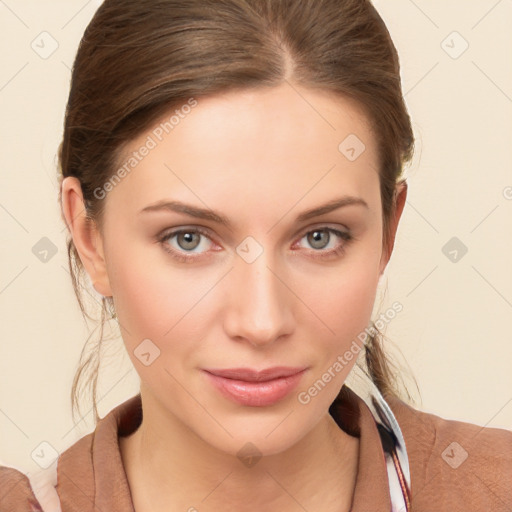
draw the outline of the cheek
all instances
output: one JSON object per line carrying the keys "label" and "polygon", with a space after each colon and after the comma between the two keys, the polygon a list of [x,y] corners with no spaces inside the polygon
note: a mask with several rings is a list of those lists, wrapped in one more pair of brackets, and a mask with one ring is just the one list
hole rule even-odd
{"label": "cheek", "polygon": [[353,271],[345,277],[338,279],[328,288],[328,292],[314,301],[316,315],[323,320],[323,338],[327,346],[326,355],[332,356],[332,352],[345,351],[350,345],[367,326],[370,320],[376,293],[376,281],[373,275]]}
{"label": "cheek", "polygon": [[190,333],[197,324],[197,318],[194,323],[195,307],[208,290],[208,283],[212,279],[200,279],[192,271],[178,270],[168,261],[164,250],[156,244],[149,249],[148,243],[136,245],[132,242],[131,246],[120,243],[121,251],[114,247],[109,252],[109,277],[115,299],[116,312],[121,326],[123,337],[130,348],[134,348],[145,338],[153,339],[160,344],[170,339],[190,338]]}
{"label": "cheek", "polygon": [[302,329],[307,330],[309,339],[314,341],[314,350],[311,354],[311,358],[316,364],[312,375],[300,390],[297,396],[298,402],[313,408],[312,416],[319,415],[332,403],[355,364],[362,349],[365,329],[369,323],[374,304],[379,275],[378,270],[377,259],[369,252],[357,258],[357,263],[351,262],[340,266],[336,271],[336,275],[327,276],[318,283],[324,285],[311,288],[310,280],[310,300],[315,314]]}
{"label": "cheek", "polygon": [[[337,270],[337,275],[321,281],[327,286],[315,288],[318,296],[312,298],[316,317],[305,326],[301,330],[307,330],[309,339],[312,340],[310,358],[315,364],[312,374],[298,391],[297,398],[298,403],[304,406],[311,418],[321,416],[334,400],[361,353],[364,338],[360,336],[368,325],[374,304],[378,272],[372,269],[372,264],[360,257],[358,264],[341,266]],[[322,322],[317,321],[317,316]]]}
{"label": "cheek", "polygon": [[[315,324],[320,330],[316,332],[316,338],[321,331],[324,344],[326,357],[332,358],[334,353],[343,353],[354,341],[361,346],[361,342],[357,337],[368,326],[373,309],[380,276],[379,271],[380,251],[375,249],[378,245],[378,236],[374,243],[362,244],[348,256],[340,266],[325,274],[317,281],[311,281],[310,276],[302,287],[308,297],[307,301],[317,318],[322,320],[315,320]],[[317,284],[312,287],[312,282]]]}
{"label": "cheek", "polygon": [[[135,258],[130,260],[129,265],[120,264],[117,270],[116,296],[116,310],[126,350],[140,378],[158,395],[157,389],[165,389],[178,400],[180,396],[180,387],[175,379],[182,380],[182,369],[192,366],[196,347],[195,340],[203,339],[199,331],[202,322],[207,322],[206,316],[198,321],[197,314],[199,308],[195,306],[206,292],[203,284],[199,281],[191,279],[187,272],[174,272],[161,266],[157,267],[141,264]],[[182,403],[183,408],[188,404]]]}
{"label": "cheek", "polygon": [[332,321],[339,326],[340,324],[355,324],[366,323],[370,316],[373,308],[375,296],[379,278],[378,268],[360,265],[351,267],[346,274],[334,281],[330,287],[329,294],[333,299],[329,311]]}

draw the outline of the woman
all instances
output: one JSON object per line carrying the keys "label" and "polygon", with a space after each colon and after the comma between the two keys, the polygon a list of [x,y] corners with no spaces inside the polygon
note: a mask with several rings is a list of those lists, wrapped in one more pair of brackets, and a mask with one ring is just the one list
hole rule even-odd
{"label": "woman", "polygon": [[[60,154],[62,215],[71,235],[68,246],[73,280],[81,308],[82,272],[104,298],[104,312],[116,317],[128,353],[140,377],[140,392],[99,420],[95,430],[61,454],[55,467],[31,479],[11,468],[1,469],[2,510],[123,511],[303,510],[325,512],[357,511],[508,510],[512,507],[512,432],[443,419],[414,409],[400,398],[374,326],[369,326],[379,280],[389,260],[408,189],[401,170],[412,157],[414,139],[401,92],[398,57],[385,25],[371,4],[362,0],[105,1],[87,28],[76,56]],[[361,353],[367,362],[356,391],[344,383]],[[83,367],[79,372],[72,391],[75,402]],[[387,316],[401,311],[397,302]]]}

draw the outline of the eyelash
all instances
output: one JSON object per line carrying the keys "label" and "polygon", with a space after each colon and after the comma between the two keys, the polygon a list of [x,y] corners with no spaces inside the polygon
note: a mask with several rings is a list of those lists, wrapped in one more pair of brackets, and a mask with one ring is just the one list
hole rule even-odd
{"label": "eyelash", "polygon": [[[313,229],[304,233],[300,238],[301,239],[311,233],[318,231],[324,231],[335,234],[346,242],[331,250],[312,250],[313,253],[318,253],[311,256],[315,259],[321,259],[323,260],[343,255],[345,251],[347,244],[354,240],[354,236],[349,233],[325,226]],[[191,228],[187,229],[180,229],[168,232],[158,236],[157,240],[162,246],[165,251],[169,253],[172,257],[178,261],[187,263],[192,261],[200,256],[186,256],[181,252],[170,248],[166,241],[173,237],[182,233],[189,233],[200,234],[210,239],[209,234],[207,231],[201,228]]]}

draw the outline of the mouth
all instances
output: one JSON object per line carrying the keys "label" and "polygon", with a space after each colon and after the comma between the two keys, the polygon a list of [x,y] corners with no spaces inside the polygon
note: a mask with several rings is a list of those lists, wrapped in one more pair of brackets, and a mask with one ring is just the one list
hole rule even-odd
{"label": "mouth", "polygon": [[203,372],[207,377],[209,381],[224,397],[241,405],[259,407],[271,405],[282,400],[292,392],[298,385],[303,375],[307,371],[307,367],[274,367],[261,370],[255,370],[248,368],[218,369],[204,369]]}
{"label": "mouth", "polygon": [[292,376],[306,369],[306,367],[296,367],[277,366],[259,370],[249,368],[212,369],[203,369],[207,372],[220,377],[237,380],[242,380],[248,382],[263,382],[273,380],[279,378]]}

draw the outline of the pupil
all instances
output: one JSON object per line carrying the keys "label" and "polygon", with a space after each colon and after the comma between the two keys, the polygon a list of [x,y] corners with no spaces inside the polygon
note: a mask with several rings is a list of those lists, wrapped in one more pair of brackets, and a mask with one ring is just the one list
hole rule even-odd
{"label": "pupil", "polygon": [[321,241],[322,236],[328,234],[324,231],[320,230],[317,230],[312,232],[312,236],[314,243],[311,244],[317,248],[321,248],[321,244],[320,242],[320,247],[316,247],[318,246],[314,245]]}
{"label": "pupil", "polygon": [[189,247],[188,244],[193,244],[193,237],[196,235],[190,232],[188,233],[181,234],[184,239],[184,243],[185,247],[183,248],[187,248],[189,249],[194,247]]}

